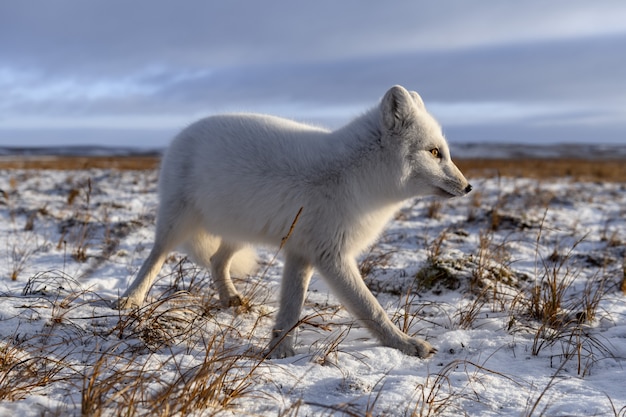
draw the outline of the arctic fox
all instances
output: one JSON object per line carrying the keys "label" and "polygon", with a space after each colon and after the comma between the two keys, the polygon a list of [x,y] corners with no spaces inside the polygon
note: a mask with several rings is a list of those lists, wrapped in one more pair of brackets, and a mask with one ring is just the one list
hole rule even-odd
{"label": "arctic fox", "polygon": [[396,348],[407,354],[425,358],[437,352],[428,342],[403,334],[392,322],[361,279],[356,256],[375,240],[386,223],[407,198],[426,195],[452,197],[466,195],[473,188],[451,160],[448,147],[439,125],[427,111],[419,94],[395,85],[386,92],[378,106],[334,132],[267,115],[238,114],[207,117],[187,127],[174,140],[163,158],[159,182],[159,203],[154,246],[134,281],[116,304],[117,309],[140,306],[169,252],[180,246],[194,262],[210,269],[223,306],[239,306],[241,299],[231,280],[230,272],[247,273],[255,265],[255,255],[249,244],[282,245],[285,258],[279,309],[269,348],[272,358],[294,355],[292,330],[296,327],[313,269],[320,273],[342,303],[383,345]]}

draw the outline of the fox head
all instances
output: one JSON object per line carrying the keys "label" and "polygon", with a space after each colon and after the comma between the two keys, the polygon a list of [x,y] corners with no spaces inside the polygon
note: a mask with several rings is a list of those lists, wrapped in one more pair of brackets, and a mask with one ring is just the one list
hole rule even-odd
{"label": "fox head", "polygon": [[437,122],[428,112],[420,96],[415,91],[408,91],[400,86],[395,86],[387,91],[380,104],[381,120],[383,141],[392,146],[399,151],[399,163],[401,171],[400,187],[407,197],[421,195],[436,195],[444,197],[453,197],[465,195],[471,191],[472,187],[451,159],[449,149],[441,128]]}

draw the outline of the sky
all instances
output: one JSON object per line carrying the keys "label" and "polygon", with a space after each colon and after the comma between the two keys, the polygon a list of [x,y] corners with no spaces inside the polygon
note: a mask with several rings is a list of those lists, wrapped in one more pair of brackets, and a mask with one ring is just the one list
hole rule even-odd
{"label": "sky", "polygon": [[303,1],[294,0],[258,1],[65,0],[41,1],[3,0],[0,4],[0,147],[88,145],[163,148],[175,133],[200,117],[225,112],[254,112],[274,114],[335,129],[377,104],[388,88],[397,83],[420,93],[431,113],[439,120],[450,143],[591,143],[626,144],[626,1],[592,1],[565,0],[512,2],[496,0],[341,1],[329,0]]}

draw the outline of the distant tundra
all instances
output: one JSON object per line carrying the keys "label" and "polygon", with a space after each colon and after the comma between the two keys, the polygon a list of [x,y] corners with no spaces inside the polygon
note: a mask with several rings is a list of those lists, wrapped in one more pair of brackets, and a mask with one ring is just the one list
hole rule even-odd
{"label": "distant tundra", "polygon": [[427,111],[420,95],[398,85],[388,90],[377,106],[338,130],[331,131],[272,116],[249,114],[216,115],[199,120],[182,131],[172,142],[163,159],[159,181],[159,202],[154,246],[131,285],[114,305],[121,309],[140,306],[170,252],[179,246],[195,263],[210,269],[224,307],[241,305],[242,299],[231,280],[231,274],[244,277],[256,268],[256,256],[251,244],[281,246],[285,258],[279,307],[268,353],[273,359],[294,355],[294,330],[299,320],[309,282],[314,269],[318,271],[341,302],[383,345],[395,348],[409,355],[425,358],[437,352],[427,341],[407,336],[397,328],[363,282],[355,258],[378,237],[384,226],[405,200],[416,196],[435,195],[447,198],[466,195],[472,187],[450,158],[449,149],[439,124]]}

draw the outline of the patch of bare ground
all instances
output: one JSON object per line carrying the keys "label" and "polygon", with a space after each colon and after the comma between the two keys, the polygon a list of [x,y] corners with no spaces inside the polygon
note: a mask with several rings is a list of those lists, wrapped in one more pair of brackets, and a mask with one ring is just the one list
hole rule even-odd
{"label": "patch of bare ground", "polygon": [[459,168],[469,177],[492,177],[496,176],[511,177],[549,178],[570,177],[576,180],[622,182],[626,181],[626,163],[623,159],[603,160],[566,158],[524,158],[522,159],[459,159],[455,161]]}
{"label": "patch of bare ground", "polygon": [[148,170],[157,168],[161,157],[149,155],[144,155],[138,156],[133,156],[9,156],[0,158],[0,169],[26,169],[49,170],[74,170],[91,169],[95,168],[100,169],[131,170]]}
{"label": "patch of bare ground", "polygon": [[[603,160],[564,158],[477,159],[455,159],[456,164],[469,177],[492,177],[496,176],[509,177],[549,178],[570,177],[576,180],[595,181],[626,182],[626,163],[623,159]],[[133,156],[13,156],[0,158],[0,169],[78,170],[96,168],[122,170],[143,170],[156,169],[160,161],[159,156],[149,155]]]}

